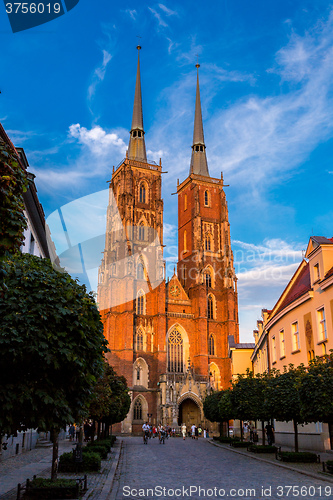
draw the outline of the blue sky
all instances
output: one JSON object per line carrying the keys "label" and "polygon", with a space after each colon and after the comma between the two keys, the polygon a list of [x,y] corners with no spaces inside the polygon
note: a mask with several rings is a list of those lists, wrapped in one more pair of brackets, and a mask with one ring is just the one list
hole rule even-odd
{"label": "blue sky", "polygon": [[[183,180],[188,175],[193,129],[196,75],[195,64],[199,54],[201,95],[205,136],[210,174],[218,178],[223,170],[226,187],[236,271],[239,279],[240,330],[242,341],[252,341],[252,333],[263,307],[272,307],[298,265],[311,234],[333,237],[332,181],[333,176],[333,7],[327,1],[269,0],[248,2],[244,0],[187,1],[162,3],[148,2],[91,2],[81,0],[73,10],[56,20],[28,31],[12,34],[4,9],[0,11],[0,41],[2,49],[0,89],[0,119],[15,145],[24,147],[31,169],[36,175],[38,193],[47,217],[55,210],[77,199],[105,189],[113,168],[123,159],[129,138],[135,83],[137,34],[141,36],[141,71],[146,142],[149,158],[157,161],[161,155],[164,169],[163,185],[166,256],[170,276],[177,258],[176,246],[177,204],[174,195],[177,179]],[[82,238],[91,234],[93,223],[81,228]],[[104,225],[103,216],[98,212],[99,224]]]}

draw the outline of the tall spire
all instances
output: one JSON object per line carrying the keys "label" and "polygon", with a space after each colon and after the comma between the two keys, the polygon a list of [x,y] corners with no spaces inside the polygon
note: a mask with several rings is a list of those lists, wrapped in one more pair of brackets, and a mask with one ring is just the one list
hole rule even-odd
{"label": "tall spire", "polygon": [[143,126],[142,98],[141,93],[140,65],[140,55],[141,46],[139,45],[137,46],[138,52],[138,58],[137,71],[135,92],[132,123],[130,134],[130,137],[128,151],[128,158],[138,160],[143,162],[147,162],[144,134],[145,134]]}
{"label": "tall spire", "polygon": [[205,149],[206,149],[204,138],[203,126],[202,117],[200,96],[199,79],[199,69],[200,65],[196,63],[197,73],[197,80],[196,97],[195,112],[194,127],[193,140],[191,161],[190,168],[190,174],[192,173],[200,175],[209,177],[209,173]]}

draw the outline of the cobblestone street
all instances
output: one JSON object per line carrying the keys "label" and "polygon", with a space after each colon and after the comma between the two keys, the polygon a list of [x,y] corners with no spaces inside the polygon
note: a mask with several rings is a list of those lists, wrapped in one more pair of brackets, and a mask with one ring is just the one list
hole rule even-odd
{"label": "cobblestone street", "polygon": [[[308,477],[295,471],[282,468],[277,465],[258,461],[234,452],[226,448],[215,447],[202,439],[197,441],[188,438],[184,441],[179,438],[170,438],[164,445],[160,444],[157,439],[150,439],[147,446],[143,445],[141,438],[123,438],[123,447],[111,494],[109,500],[144,498],[199,498],[203,499],[212,498],[237,498],[272,499],[276,500],[299,497],[308,500],[312,498],[333,498],[333,482]],[[203,488],[199,495],[199,487]]]}

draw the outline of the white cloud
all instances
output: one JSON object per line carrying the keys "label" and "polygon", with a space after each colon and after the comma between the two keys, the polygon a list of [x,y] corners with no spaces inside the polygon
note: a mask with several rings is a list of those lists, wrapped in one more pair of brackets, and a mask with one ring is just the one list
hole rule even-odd
{"label": "white cloud", "polygon": [[88,90],[88,98],[90,101],[95,94],[96,90],[96,89],[99,83],[103,81],[105,76],[106,70],[108,64],[111,60],[112,59],[112,55],[107,51],[103,49],[102,48],[103,59],[101,65],[97,67],[94,71],[94,73],[92,79],[92,83],[89,85]]}
{"label": "white cloud", "polygon": [[80,124],[74,124],[69,127],[69,134],[78,140],[80,144],[87,146],[92,153],[101,156],[108,155],[113,148],[118,149],[124,156],[126,149],[126,145],[122,138],[121,138],[114,132],[108,133],[99,126],[95,126],[89,130],[85,127],[81,127]]}
{"label": "white cloud", "polygon": [[166,14],[166,15],[170,16],[174,15],[178,15],[179,14],[175,11],[173,11],[165,6],[164,4],[158,4],[159,8],[165,12]]}
{"label": "white cloud", "polygon": [[137,12],[135,9],[126,9],[125,11],[134,21],[136,20]]}
{"label": "white cloud", "polygon": [[164,27],[168,27],[168,25],[163,19],[161,15],[155,10],[150,7],[147,7],[157,20],[159,25],[159,26]]}

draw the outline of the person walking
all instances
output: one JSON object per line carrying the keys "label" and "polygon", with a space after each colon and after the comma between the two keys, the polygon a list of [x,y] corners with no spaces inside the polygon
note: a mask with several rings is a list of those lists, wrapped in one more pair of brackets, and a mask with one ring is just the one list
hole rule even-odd
{"label": "person walking", "polygon": [[181,427],[181,431],[183,436],[183,440],[185,440],[186,436],[187,428],[186,429],[186,425],[184,422]]}
{"label": "person walking", "polygon": [[192,439],[195,439],[195,433],[196,427],[194,423],[191,427],[191,433]]}
{"label": "person walking", "polygon": [[265,426],[267,437],[268,445],[271,446],[274,442],[275,441],[274,436],[274,430],[273,426],[269,423]]}

